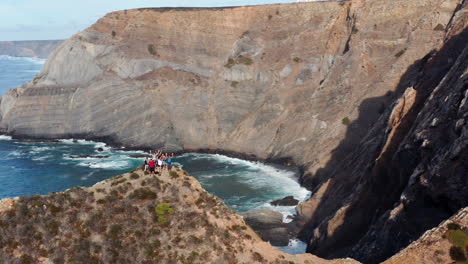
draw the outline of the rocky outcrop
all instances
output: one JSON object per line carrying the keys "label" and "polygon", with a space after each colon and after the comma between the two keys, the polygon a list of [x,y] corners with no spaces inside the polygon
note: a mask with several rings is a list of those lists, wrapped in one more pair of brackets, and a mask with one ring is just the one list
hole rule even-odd
{"label": "rocky outcrop", "polygon": [[74,188],[64,192],[47,195],[0,200],[0,258],[2,263],[205,263],[278,263],[359,264],[355,260],[347,259],[328,261],[309,254],[291,255],[281,252],[259,238],[245,223],[242,219],[227,207],[217,198],[203,190],[197,180],[181,171],[165,172],[158,176],[145,175],[140,169],[105,181],[88,188]]}
{"label": "rocky outcrop", "polygon": [[245,212],[240,214],[244,219],[249,226],[258,233],[263,240],[269,242],[275,246],[287,246],[289,241],[288,230],[285,223],[283,223],[283,215],[279,212],[267,209],[258,209]]}
{"label": "rocky outcrop", "polygon": [[[5,94],[0,104],[0,131],[19,137],[55,138],[76,137],[95,139],[135,148],[164,148],[170,150],[218,150],[248,154],[260,158],[298,164],[305,170],[301,182],[314,191],[314,197],[298,208],[303,229],[302,236],[309,244],[308,251],[327,257],[351,255],[370,263],[385,259],[466,204],[466,156],[465,75],[463,48],[466,44],[467,13],[465,0],[422,0],[412,1],[358,0],[350,2],[324,2],[209,9],[138,9],[111,13],[86,30],[72,37],[57,48],[35,80]],[[422,217],[429,211],[431,217]]]}
{"label": "rocky outcrop", "polygon": [[272,205],[277,206],[296,206],[299,202],[300,201],[296,199],[292,196],[287,196],[281,199],[275,200],[269,203]]}
{"label": "rocky outcrop", "polygon": [[5,55],[17,57],[26,57],[47,58],[63,40],[34,40],[30,41],[0,41],[0,55]]}

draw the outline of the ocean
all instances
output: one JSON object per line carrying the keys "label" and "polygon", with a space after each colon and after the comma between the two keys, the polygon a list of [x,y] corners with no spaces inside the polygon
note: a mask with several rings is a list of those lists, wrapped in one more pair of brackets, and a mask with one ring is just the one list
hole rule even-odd
{"label": "ocean", "polygon": [[[0,198],[39,194],[62,191],[77,186],[91,186],[100,181],[129,171],[143,164],[142,151],[127,151],[123,149],[114,149],[101,142],[65,139],[54,142],[42,142],[12,139],[10,136],[0,135]],[[259,162],[250,161],[214,154],[187,153],[175,158],[175,164],[181,166],[191,175],[197,178],[205,189],[223,199],[226,204],[238,212],[261,208],[267,208],[279,211],[283,213],[285,221],[289,221],[286,217],[294,213],[294,206],[273,206],[268,202],[290,195],[301,201],[305,200],[311,193],[299,185],[297,169]],[[8,90],[33,79],[42,67],[44,60],[28,58],[17,58],[6,56],[0,56],[0,96]],[[296,254],[305,252],[305,244],[297,240],[291,240],[289,246],[278,248],[286,252]]]}

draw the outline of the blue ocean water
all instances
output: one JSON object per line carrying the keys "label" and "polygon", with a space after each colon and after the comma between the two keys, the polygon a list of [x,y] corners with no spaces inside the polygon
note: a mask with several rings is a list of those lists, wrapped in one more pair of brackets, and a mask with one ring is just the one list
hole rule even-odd
{"label": "blue ocean water", "polygon": [[[104,143],[80,140],[60,140],[56,142],[36,142],[24,140],[15,140],[8,136],[0,135],[0,198],[55,192],[78,186],[90,186],[102,180],[130,171],[143,163],[143,159],[134,157],[145,153],[139,151],[128,151],[108,147]],[[261,208],[268,208],[282,212],[286,221],[286,216],[294,213],[294,207],[288,206],[271,206],[268,202],[291,195],[300,200],[305,200],[310,193],[297,182],[297,170],[282,167],[275,165],[249,161],[219,155],[188,153],[175,158],[175,163],[181,166],[191,175],[197,178],[205,189],[223,199],[227,205],[238,211],[244,211]],[[6,56],[0,56],[0,94],[23,83],[31,80],[40,71],[43,61],[29,58],[14,58]],[[289,246],[279,248],[287,253],[305,253],[305,244],[297,240],[292,240]]]}
{"label": "blue ocean water", "polygon": [[24,57],[13,57],[4,55],[0,55],[0,96],[4,94],[8,90],[16,87],[32,80],[36,74],[40,71],[45,61],[44,59],[40,59]]}

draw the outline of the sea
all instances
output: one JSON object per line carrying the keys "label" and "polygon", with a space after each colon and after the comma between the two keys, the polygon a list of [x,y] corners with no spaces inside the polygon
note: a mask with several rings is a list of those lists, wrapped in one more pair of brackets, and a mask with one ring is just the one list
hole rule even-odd
{"label": "sea", "polygon": [[[129,171],[143,164],[144,151],[128,151],[122,148],[116,149],[108,146],[104,143],[75,139],[61,139],[51,142],[43,142],[14,139],[7,135],[0,135],[0,198],[13,197],[25,195],[42,194],[61,191],[78,186],[91,186],[98,182]],[[187,153],[175,158],[174,162],[196,178],[207,191],[219,197],[229,206],[239,212],[262,208],[266,208],[282,212],[285,222],[290,221],[288,215],[294,214],[294,206],[272,206],[269,202],[291,195],[302,202],[310,196],[310,192],[298,184],[299,171],[293,168],[253,161],[249,161],[217,154]],[[44,60],[33,58],[2,56],[0,58],[0,96],[7,91],[33,79],[36,74],[41,70]],[[301,254],[305,252],[306,244],[294,238],[287,247],[277,247],[282,251],[293,254]]]}

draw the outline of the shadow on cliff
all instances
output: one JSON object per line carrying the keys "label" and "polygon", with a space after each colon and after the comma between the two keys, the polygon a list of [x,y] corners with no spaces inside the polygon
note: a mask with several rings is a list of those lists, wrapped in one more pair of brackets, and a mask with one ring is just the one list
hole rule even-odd
{"label": "shadow on cliff", "polygon": [[[394,93],[380,97],[367,99],[359,106],[359,117],[349,125],[345,138],[333,152],[329,163],[314,175],[304,177],[303,184],[316,191],[320,189],[320,185],[328,181],[328,185],[322,185],[324,190],[323,198],[313,201],[317,206],[300,233],[301,238],[308,242],[307,252],[326,258],[353,257],[364,263],[377,263],[383,261],[420,236],[427,230],[435,226],[455,213],[447,201],[436,201],[422,192],[418,194],[418,200],[410,209],[406,208],[405,219],[401,225],[380,223],[379,227],[384,226],[390,230],[377,230],[385,233],[391,237],[379,237],[387,241],[372,242],[375,247],[359,242],[378,220],[400,202],[400,197],[417,165],[421,162],[421,153],[416,150],[401,150],[402,143],[415,124],[415,120],[427,99],[454,64],[468,42],[468,31],[466,27],[461,33],[449,39],[439,51],[433,51],[410,66],[402,76]],[[409,86],[416,90],[415,102],[401,121],[400,125],[390,140],[388,138],[388,121],[392,110],[396,103],[395,99],[399,98]],[[394,100],[391,106],[383,110],[378,109]],[[381,152],[387,140],[389,140],[385,151]],[[374,233],[371,237],[380,238]]]}

